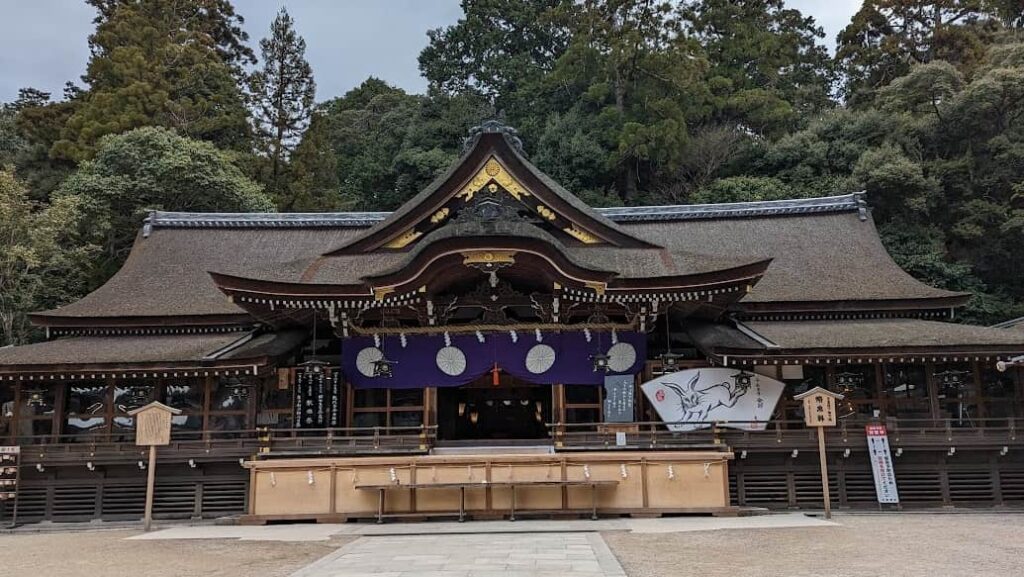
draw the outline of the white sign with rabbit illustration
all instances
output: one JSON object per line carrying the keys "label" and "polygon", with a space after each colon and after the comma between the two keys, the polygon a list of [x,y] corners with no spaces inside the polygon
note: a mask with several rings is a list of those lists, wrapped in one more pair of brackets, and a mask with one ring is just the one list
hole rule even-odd
{"label": "white sign with rabbit illustration", "polygon": [[713,421],[723,426],[752,431],[765,429],[784,390],[784,383],[761,375],[728,368],[699,368],[665,374],[641,385],[644,394],[670,430],[676,432],[689,431],[710,427]]}

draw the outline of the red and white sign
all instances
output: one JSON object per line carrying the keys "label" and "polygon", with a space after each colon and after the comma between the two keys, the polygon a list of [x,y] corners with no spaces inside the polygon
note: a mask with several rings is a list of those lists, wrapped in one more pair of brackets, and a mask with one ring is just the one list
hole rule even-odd
{"label": "red and white sign", "polygon": [[877,502],[882,503],[899,504],[899,498],[897,485],[886,428],[884,424],[870,424],[865,426],[869,452],[875,484]]}

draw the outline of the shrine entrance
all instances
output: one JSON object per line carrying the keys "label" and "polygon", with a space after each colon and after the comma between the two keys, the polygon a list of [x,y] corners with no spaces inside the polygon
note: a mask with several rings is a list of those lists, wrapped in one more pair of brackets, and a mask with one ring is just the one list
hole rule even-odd
{"label": "shrine entrance", "polygon": [[498,385],[493,385],[492,375],[488,374],[465,386],[438,388],[437,395],[438,439],[442,441],[461,441],[480,440],[499,441],[542,439],[550,437],[545,423],[550,422],[552,397],[550,385],[534,385],[503,375]]}

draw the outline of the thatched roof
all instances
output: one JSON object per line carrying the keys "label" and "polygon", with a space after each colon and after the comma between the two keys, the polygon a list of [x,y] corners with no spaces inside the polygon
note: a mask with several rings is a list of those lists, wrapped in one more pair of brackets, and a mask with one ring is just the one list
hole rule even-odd
{"label": "thatched roof", "polygon": [[[937,309],[960,304],[965,295],[928,287],[900,269],[886,252],[858,194],[816,199],[670,207],[642,207],[601,209],[626,230],[666,249],[627,249],[605,246],[565,247],[566,255],[594,267],[613,270],[623,278],[704,272],[772,258],[766,274],[740,304],[751,308],[800,305],[807,311],[846,305],[861,309],[891,303]],[[354,280],[380,273],[401,263],[406,253],[320,256],[355,237],[382,213],[290,214],[234,214],[154,213],[146,223],[147,235],[140,234],[124,267],[103,286],[75,303],[33,316],[38,323],[62,327],[78,323],[102,326],[108,320],[129,318],[144,325],[245,322],[245,312],[227,300],[210,279],[208,272],[269,280],[332,283]]]}
{"label": "thatched roof", "polygon": [[[199,226],[195,228],[176,225],[165,227],[158,223],[150,223],[151,230],[148,236],[139,235],[125,264],[107,283],[78,301],[56,309],[33,315],[33,320],[42,324],[65,326],[77,319],[99,319],[87,321],[94,326],[102,326],[105,319],[134,318],[139,324],[158,325],[167,323],[170,317],[186,317],[180,324],[199,324],[219,318],[221,322],[244,322],[248,317],[245,311],[231,303],[215,286],[207,271],[215,271],[250,276],[270,275],[292,266],[300,273],[312,258],[355,235],[361,230],[350,226],[316,225],[303,227],[281,226]],[[223,319],[224,315],[236,315],[235,320]]]}
{"label": "thatched roof", "polygon": [[64,371],[69,372],[106,370],[111,372],[226,368],[259,365],[290,352],[300,345],[305,337],[304,331],[282,331],[277,333],[258,334],[247,332],[102,336],[81,336],[60,338],[45,342],[14,347],[0,348],[0,374],[30,374],[35,371],[46,372]]}
{"label": "thatched roof", "polygon": [[902,318],[804,321],[751,321],[738,323],[734,326],[719,324],[700,325],[688,331],[697,346],[710,356],[720,361],[732,359],[734,364],[745,359],[764,361],[784,359],[797,360],[844,358],[852,362],[857,360],[903,358],[945,360],[1007,356],[1024,353],[1024,332],[947,322]]}
{"label": "thatched roof", "polygon": [[960,299],[965,295],[931,287],[915,279],[896,265],[882,244],[872,220],[855,209],[822,213],[784,214],[755,217],[724,217],[677,221],[642,221],[629,224],[628,229],[638,235],[658,242],[673,250],[698,252],[708,251],[719,257],[746,258],[771,258],[772,262],[766,274],[741,303],[745,305],[779,304],[808,302],[831,303],[846,301],[895,301],[921,299]]}

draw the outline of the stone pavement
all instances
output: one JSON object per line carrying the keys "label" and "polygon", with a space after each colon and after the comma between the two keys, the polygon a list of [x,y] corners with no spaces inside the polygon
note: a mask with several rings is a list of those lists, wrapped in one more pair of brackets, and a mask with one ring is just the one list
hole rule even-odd
{"label": "stone pavement", "polygon": [[540,534],[518,533],[511,534],[486,533],[449,535],[442,537],[423,535],[375,536],[362,537],[295,573],[291,577],[624,577],[624,571],[598,533],[546,533]]}
{"label": "stone pavement", "polygon": [[345,535],[369,536],[483,534],[554,533],[620,531],[645,534],[724,530],[834,527],[835,523],[800,513],[787,513],[748,517],[725,518],[703,517],[677,517],[650,519],[631,519],[625,518],[592,520],[543,520],[448,522],[390,523],[379,525],[371,523],[271,525],[263,526],[233,526],[211,525],[177,526],[135,536],[133,540],[208,539],[238,539],[248,541],[326,541],[334,536]]}

